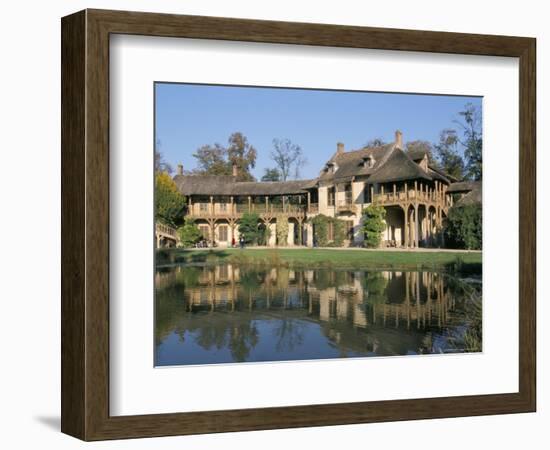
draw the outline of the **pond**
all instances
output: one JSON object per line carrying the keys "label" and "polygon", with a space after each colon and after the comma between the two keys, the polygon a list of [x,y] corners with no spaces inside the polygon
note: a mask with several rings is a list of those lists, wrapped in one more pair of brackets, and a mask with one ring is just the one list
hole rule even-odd
{"label": "pond", "polygon": [[156,269],[155,282],[155,366],[271,361],[448,353],[481,351],[481,283],[436,272],[408,271],[379,271],[327,269],[295,270],[284,267],[265,268],[227,264],[210,265],[188,264]]}

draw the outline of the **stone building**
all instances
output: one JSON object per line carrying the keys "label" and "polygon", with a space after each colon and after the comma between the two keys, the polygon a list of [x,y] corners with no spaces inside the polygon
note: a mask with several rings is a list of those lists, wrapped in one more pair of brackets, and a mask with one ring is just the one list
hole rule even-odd
{"label": "stone building", "polygon": [[[185,175],[180,164],[174,181],[187,203],[186,217],[193,218],[207,240],[217,246],[224,247],[238,241],[238,222],[245,212],[258,213],[261,227],[270,229],[268,246],[314,245],[314,231],[311,219],[320,214],[342,220],[346,231],[345,246],[361,246],[364,239],[362,228],[362,210],[371,204],[383,206],[386,211],[386,228],[383,233],[382,246],[413,248],[421,246],[441,246],[440,229],[456,195],[480,200],[480,185],[462,183],[430,164],[427,153],[421,152],[405,153],[401,131],[396,131],[394,143],[373,147],[365,147],[358,150],[346,151],[343,143],[338,143],[336,151],[324,165],[316,179],[279,182],[238,182],[235,166],[232,176]],[[288,233],[284,242],[277,242],[277,221],[288,221]],[[333,230],[328,226],[329,241]]]}

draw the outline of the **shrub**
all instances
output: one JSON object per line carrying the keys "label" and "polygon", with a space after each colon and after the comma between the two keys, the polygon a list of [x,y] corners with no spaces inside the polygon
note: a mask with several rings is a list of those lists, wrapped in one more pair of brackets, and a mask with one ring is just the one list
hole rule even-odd
{"label": "shrub", "polygon": [[370,248],[374,248],[379,247],[381,240],[381,234],[385,229],[386,226],[385,219],[386,212],[383,206],[377,206],[371,205],[363,210],[363,229],[365,236],[365,245]]}
{"label": "shrub", "polygon": [[200,230],[196,225],[192,219],[187,219],[183,226],[179,227],[177,231],[182,247],[190,247],[201,240],[202,234]]}
{"label": "shrub", "polygon": [[471,205],[457,206],[453,207],[449,210],[449,214],[446,220],[444,228],[444,233],[446,245],[452,248],[457,248],[473,250],[482,248],[482,206],[478,204],[469,204]]}

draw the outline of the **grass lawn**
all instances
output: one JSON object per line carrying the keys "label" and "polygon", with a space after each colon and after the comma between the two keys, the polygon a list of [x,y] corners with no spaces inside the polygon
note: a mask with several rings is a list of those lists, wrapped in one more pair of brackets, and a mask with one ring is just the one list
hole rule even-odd
{"label": "grass lawn", "polygon": [[189,249],[163,249],[157,251],[157,265],[164,265],[199,262],[205,262],[215,264],[224,261],[243,264],[282,265],[298,268],[298,267],[367,268],[421,269],[445,270],[455,272],[481,273],[482,256],[481,252],[468,252],[432,251],[428,252],[400,251],[393,250],[389,251],[326,249],[301,248],[295,249],[234,249],[197,250]]}

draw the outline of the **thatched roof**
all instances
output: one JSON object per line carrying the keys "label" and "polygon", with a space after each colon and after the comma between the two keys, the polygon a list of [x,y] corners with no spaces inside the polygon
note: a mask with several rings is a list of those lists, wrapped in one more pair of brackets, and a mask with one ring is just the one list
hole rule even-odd
{"label": "thatched roof", "polygon": [[173,179],[181,194],[186,195],[218,195],[226,193],[229,187],[236,183],[235,178],[236,177],[224,175],[176,175]]}
{"label": "thatched roof", "polygon": [[305,194],[307,190],[316,186],[316,180],[297,180],[282,182],[244,182],[236,181],[235,177],[231,176],[201,175],[175,175],[174,180],[180,192],[184,195],[203,195],[207,196],[226,195],[232,195],[236,196],[243,195],[265,196],[274,195],[282,195]]}
{"label": "thatched roof", "polygon": [[473,189],[461,198],[454,206],[457,207],[475,204],[482,204],[482,182],[474,182]]}
{"label": "thatched roof", "polygon": [[417,164],[402,150],[398,148],[394,148],[391,154],[382,166],[371,175],[368,179],[368,183],[377,183],[394,182],[408,180],[423,179],[431,181],[433,178]]}
{"label": "thatched roof", "polygon": [[481,182],[477,181],[464,181],[462,182],[456,182],[449,185],[448,192],[451,193],[461,193],[470,192],[476,189],[481,189]]}
{"label": "thatched roof", "polygon": [[419,161],[423,159],[429,153],[425,150],[419,149],[415,150],[409,151],[407,153],[410,158],[414,161]]}
{"label": "thatched roof", "polygon": [[[394,143],[376,147],[365,147],[359,150],[350,151],[341,153],[337,153],[326,163],[325,168],[320,172],[319,180],[323,182],[328,181],[350,181],[353,177],[362,175],[367,176],[372,174],[383,165],[395,146]],[[371,168],[364,162],[370,157],[374,163]],[[335,165],[336,170],[332,173],[329,169],[329,165]]]}

